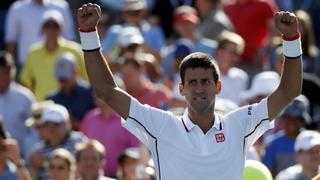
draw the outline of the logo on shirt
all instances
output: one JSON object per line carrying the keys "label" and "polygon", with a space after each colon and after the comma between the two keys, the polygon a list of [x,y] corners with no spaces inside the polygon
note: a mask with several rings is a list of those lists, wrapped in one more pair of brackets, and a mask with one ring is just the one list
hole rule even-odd
{"label": "logo on shirt", "polygon": [[217,143],[224,142],[225,141],[225,137],[223,133],[217,133],[219,134],[215,134],[216,141]]}

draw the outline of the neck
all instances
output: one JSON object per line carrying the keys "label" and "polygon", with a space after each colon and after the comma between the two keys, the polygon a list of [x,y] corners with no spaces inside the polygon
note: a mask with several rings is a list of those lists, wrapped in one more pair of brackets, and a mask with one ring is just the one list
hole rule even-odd
{"label": "neck", "polygon": [[58,46],[58,40],[57,39],[53,40],[48,40],[50,39],[47,40],[45,45],[48,51],[52,52],[56,50]]}
{"label": "neck", "polygon": [[91,175],[93,176],[89,175],[85,176],[87,175],[82,175],[82,180],[98,180],[99,175]]}
{"label": "neck", "polygon": [[214,123],[215,118],[213,110],[208,113],[201,113],[194,112],[188,108],[189,115],[191,120],[194,124],[198,125],[203,132],[204,134],[211,129]]}
{"label": "neck", "polygon": [[318,173],[318,167],[311,169],[303,167],[303,174],[308,177],[311,178],[317,175]]}
{"label": "neck", "polygon": [[113,111],[109,108],[101,108],[101,112],[103,117],[106,118],[110,117],[113,113]]}

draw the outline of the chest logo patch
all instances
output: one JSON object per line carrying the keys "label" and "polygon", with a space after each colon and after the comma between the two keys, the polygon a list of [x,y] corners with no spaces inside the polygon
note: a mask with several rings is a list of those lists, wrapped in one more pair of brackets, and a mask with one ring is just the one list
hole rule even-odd
{"label": "chest logo patch", "polygon": [[223,133],[217,133],[219,134],[215,134],[215,138],[217,143],[220,143],[225,141],[225,137]]}

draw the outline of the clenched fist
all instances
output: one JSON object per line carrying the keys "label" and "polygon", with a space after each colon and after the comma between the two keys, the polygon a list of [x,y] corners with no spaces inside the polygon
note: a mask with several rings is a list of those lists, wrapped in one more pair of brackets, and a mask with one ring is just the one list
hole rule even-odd
{"label": "clenched fist", "polygon": [[85,31],[87,30],[91,30],[96,28],[101,16],[101,9],[99,5],[90,3],[86,3],[88,4],[83,4],[78,10],[77,17],[78,25],[80,29]]}
{"label": "clenched fist", "polygon": [[298,20],[296,16],[293,13],[281,11],[282,12],[277,12],[274,16],[275,23],[275,27],[280,31],[280,33],[286,36],[292,36],[297,35],[299,31],[298,28]]}

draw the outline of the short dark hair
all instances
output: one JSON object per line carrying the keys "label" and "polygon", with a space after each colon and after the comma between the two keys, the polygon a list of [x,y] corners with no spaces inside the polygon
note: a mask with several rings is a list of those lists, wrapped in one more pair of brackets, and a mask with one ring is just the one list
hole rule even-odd
{"label": "short dark hair", "polygon": [[15,67],[12,55],[9,52],[5,51],[0,51],[0,67],[6,67],[13,68]]}
{"label": "short dark hair", "polygon": [[214,58],[208,54],[200,52],[196,52],[190,54],[183,59],[180,65],[180,74],[181,80],[183,85],[185,81],[185,71],[189,68],[193,68],[191,69],[197,68],[212,69],[213,77],[215,83],[216,85],[219,79],[219,71],[218,67]]}

